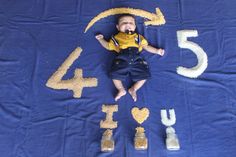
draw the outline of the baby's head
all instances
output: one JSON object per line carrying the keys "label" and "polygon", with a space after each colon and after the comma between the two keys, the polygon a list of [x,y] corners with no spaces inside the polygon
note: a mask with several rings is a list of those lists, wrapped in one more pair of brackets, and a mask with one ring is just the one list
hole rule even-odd
{"label": "baby's head", "polygon": [[134,32],[136,28],[135,19],[135,17],[129,14],[124,14],[122,15],[118,18],[118,22],[116,26],[118,30],[118,31],[127,33],[132,32]]}

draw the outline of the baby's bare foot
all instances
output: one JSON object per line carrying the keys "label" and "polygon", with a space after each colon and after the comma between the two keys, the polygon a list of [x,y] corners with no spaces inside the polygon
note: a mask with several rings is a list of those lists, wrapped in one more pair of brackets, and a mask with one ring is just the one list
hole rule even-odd
{"label": "baby's bare foot", "polygon": [[126,95],[126,90],[125,89],[122,89],[118,90],[118,93],[115,98],[115,101],[118,101],[122,96]]}
{"label": "baby's bare foot", "polygon": [[132,88],[131,88],[128,90],[134,101],[135,103],[137,100],[137,96],[136,91]]}

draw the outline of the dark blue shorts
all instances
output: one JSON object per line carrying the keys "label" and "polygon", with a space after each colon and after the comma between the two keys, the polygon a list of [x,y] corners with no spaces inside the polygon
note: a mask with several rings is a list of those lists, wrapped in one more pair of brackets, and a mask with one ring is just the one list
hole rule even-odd
{"label": "dark blue shorts", "polygon": [[110,74],[110,77],[113,79],[124,81],[127,77],[129,77],[135,82],[148,79],[150,76],[149,68],[146,61],[140,56],[138,51],[135,47],[135,49],[131,49],[127,52],[126,50],[123,54],[120,54],[114,59]]}

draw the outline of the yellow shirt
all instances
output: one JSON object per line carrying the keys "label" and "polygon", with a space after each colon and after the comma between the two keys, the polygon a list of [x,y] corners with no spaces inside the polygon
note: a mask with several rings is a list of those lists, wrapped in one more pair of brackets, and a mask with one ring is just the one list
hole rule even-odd
{"label": "yellow shirt", "polygon": [[136,33],[132,34],[122,33],[124,32],[119,32],[119,33],[114,36],[114,37],[119,44],[119,46],[116,46],[111,38],[109,42],[108,43],[108,48],[109,50],[113,50],[117,52],[120,52],[120,49],[125,49],[131,47],[136,47],[139,49],[139,53],[141,50],[142,52],[143,46],[147,46],[148,44],[147,40],[141,35],[140,36],[140,43],[139,45],[136,41],[138,38],[138,34]]}

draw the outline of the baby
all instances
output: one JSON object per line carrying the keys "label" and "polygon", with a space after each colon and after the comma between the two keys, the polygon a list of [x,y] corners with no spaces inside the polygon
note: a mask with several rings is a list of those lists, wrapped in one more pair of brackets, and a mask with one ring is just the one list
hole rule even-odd
{"label": "baby", "polygon": [[112,37],[108,43],[102,34],[99,34],[95,36],[101,45],[108,50],[115,51],[117,55],[113,62],[111,70],[110,75],[116,88],[119,91],[115,98],[115,101],[119,100],[123,96],[127,94],[126,90],[123,85],[122,81],[124,81],[129,75],[134,83],[132,87],[128,90],[134,101],[137,101],[137,96],[136,92],[143,86],[146,81],[150,76],[149,69],[147,63],[144,59],[140,54],[143,49],[151,53],[158,54],[162,56],[164,55],[164,49],[158,49],[149,45],[146,39],[142,35],[135,33],[136,28],[135,17],[129,14],[125,14],[118,17],[118,22],[116,26],[119,32],[119,33]]}

